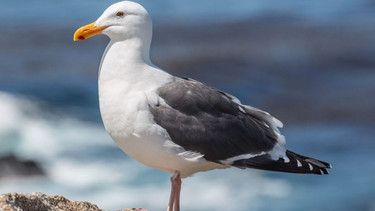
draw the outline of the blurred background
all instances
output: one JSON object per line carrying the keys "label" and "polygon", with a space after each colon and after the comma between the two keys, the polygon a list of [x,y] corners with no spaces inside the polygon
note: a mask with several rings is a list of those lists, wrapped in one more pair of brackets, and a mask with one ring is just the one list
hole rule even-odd
{"label": "blurred background", "polygon": [[[185,180],[182,195],[182,207],[186,210],[265,210],[335,210],[375,210],[375,140],[375,96],[375,0],[292,1],[250,0],[144,0],[138,1],[148,9],[154,20],[154,37],[152,47],[153,62],[173,74],[195,78],[237,96],[245,103],[268,111],[284,122],[285,127],[282,131],[287,138],[287,145],[291,150],[332,162],[333,168],[329,176],[305,176],[239,169],[219,170],[200,174]],[[98,66],[108,38],[98,37],[79,43],[72,42],[72,35],[76,28],[93,21],[115,0],[52,1],[24,0],[2,1],[0,12],[0,192],[40,192],[63,195],[71,199],[91,201],[108,210],[130,207],[144,207],[152,210],[164,210],[169,194],[169,175],[146,167],[126,157],[115,145],[103,129],[98,108],[97,89]]]}

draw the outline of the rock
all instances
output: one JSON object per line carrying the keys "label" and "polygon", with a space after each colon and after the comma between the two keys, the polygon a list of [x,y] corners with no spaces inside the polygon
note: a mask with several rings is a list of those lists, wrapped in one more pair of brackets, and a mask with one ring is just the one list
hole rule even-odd
{"label": "rock", "polygon": [[34,161],[30,160],[22,160],[17,157],[14,155],[8,155],[0,157],[0,179],[6,177],[23,176],[21,177],[28,176],[41,176],[45,175],[45,173],[38,163]]}
{"label": "rock", "polygon": [[5,194],[0,196],[0,210],[3,211],[60,211],[64,210],[75,211],[98,211],[102,210],[97,207],[97,206],[87,202],[83,202],[71,201],[67,199],[62,196],[49,196],[45,194],[40,193],[24,194],[13,193],[11,194]]}
{"label": "rock", "polygon": [[[49,196],[45,194],[41,193],[24,194],[14,193],[10,193],[6,194],[0,195],[0,211],[103,211],[96,205],[88,202],[74,201],[69,200],[62,196]],[[122,211],[146,211],[145,209],[139,208],[133,208],[129,209],[125,209]]]}

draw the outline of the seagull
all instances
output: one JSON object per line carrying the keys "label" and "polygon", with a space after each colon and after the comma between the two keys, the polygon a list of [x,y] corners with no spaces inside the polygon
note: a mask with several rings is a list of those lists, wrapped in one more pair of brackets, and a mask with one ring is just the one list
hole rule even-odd
{"label": "seagull", "polygon": [[146,9],[138,3],[123,0],[108,7],[97,20],[76,30],[73,37],[73,41],[82,41],[99,34],[107,35],[110,39],[101,60],[98,79],[100,112],[106,130],[122,151],[132,158],[147,166],[171,173],[171,190],[167,211],[180,211],[181,178],[186,178],[198,172],[235,167],[243,169],[249,168],[273,171],[307,174],[328,174],[327,169],[331,167],[329,163],[295,153],[286,149],[284,136],[278,130],[284,126],[280,121],[266,112],[251,106],[242,104],[236,97],[193,79],[176,77],[159,68],[152,63],[149,55],[152,36],[152,21]]}

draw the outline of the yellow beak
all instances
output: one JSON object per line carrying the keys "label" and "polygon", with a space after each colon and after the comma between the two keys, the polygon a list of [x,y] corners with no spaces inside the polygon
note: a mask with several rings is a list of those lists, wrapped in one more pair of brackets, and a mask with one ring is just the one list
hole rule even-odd
{"label": "yellow beak", "polygon": [[75,31],[73,38],[74,41],[81,41],[92,37],[96,35],[101,34],[102,31],[108,27],[96,26],[95,23],[91,23],[82,27],[81,27]]}

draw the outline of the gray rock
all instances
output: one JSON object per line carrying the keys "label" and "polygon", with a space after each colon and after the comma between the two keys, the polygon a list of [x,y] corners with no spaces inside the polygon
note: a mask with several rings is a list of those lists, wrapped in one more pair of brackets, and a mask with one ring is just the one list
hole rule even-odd
{"label": "gray rock", "polygon": [[45,194],[39,193],[25,194],[12,193],[8,194],[0,195],[0,211],[66,211],[101,211],[96,205],[86,202],[71,201],[62,196],[49,196]]}
{"label": "gray rock", "polygon": [[[96,205],[88,202],[74,201],[69,200],[62,196],[49,196],[45,194],[41,193],[22,194],[18,193],[10,193],[6,194],[0,195],[0,211],[103,211]],[[145,209],[139,208],[133,208],[129,209],[125,209],[122,211],[146,211]]]}

